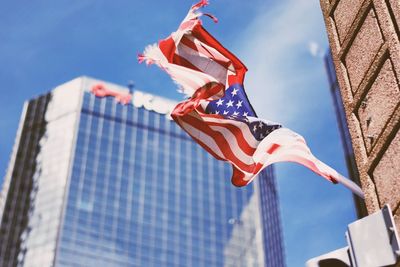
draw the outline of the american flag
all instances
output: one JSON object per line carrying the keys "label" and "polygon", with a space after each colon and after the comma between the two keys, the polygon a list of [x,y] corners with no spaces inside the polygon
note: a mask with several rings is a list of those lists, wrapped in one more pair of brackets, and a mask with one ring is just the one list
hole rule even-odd
{"label": "american flag", "polygon": [[277,162],[288,161],[296,162],[305,166],[334,183],[341,182],[362,198],[364,194],[359,187],[319,160],[312,154],[303,137],[277,123],[257,118],[244,90],[243,84],[245,73],[247,69],[239,59],[224,47],[210,34],[203,27],[199,16],[206,15],[216,20],[213,15],[199,13],[199,9],[209,3],[203,0],[191,7],[188,14],[182,22],[177,31],[173,32],[169,37],[156,44],[146,47],[143,55],[139,55],[139,63],[144,61],[148,64],[156,64],[167,72],[189,98],[176,106],[171,116],[192,138],[217,159],[227,161],[232,164],[233,172],[231,180],[235,186],[243,186],[249,184],[259,172],[269,165]]}

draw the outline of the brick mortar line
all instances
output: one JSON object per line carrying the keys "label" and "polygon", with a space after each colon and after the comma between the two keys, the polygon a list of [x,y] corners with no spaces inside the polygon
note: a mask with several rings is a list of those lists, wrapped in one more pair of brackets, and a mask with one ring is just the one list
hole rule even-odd
{"label": "brick mortar line", "polygon": [[353,94],[353,100],[351,106],[352,112],[356,113],[359,109],[361,104],[365,98],[369,91],[379,74],[386,60],[390,59],[388,48],[388,45],[384,42],[374,57],[362,79],[359,86],[358,86]]}
{"label": "brick mortar line", "polygon": [[[338,57],[341,60],[343,60],[351,46],[359,31],[367,17],[370,11],[373,10],[376,16],[376,13],[372,0],[365,0],[362,4],[353,21],[347,32],[344,37],[342,42],[340,42],[340,37],[337,33],[340,45],[340,49]],[[336,21],[334,19],[335,23],[336,25]],[[382,33],[381,31],[382,36],[384,36]]]}
{"label": "brick mortar line", "polygon": [[372,173],[375,169],[379,162],[378,162],[383,156],[398,132],[400,128],[400,104],[399,102],[393,113],[391,118],[390,118],[372,150],[371,151],[370,155],[366,164],[367,170],[369,175],[372,175]]}

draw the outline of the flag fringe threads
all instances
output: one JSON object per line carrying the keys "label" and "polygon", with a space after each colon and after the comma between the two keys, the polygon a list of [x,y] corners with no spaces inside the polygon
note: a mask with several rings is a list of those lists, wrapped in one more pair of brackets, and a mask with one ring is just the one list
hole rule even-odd
{"label": "flag fringe threads", "polygon": [[155,64],[168,73],[183,93],[189,97],[176,106],[171,115],[175,122],[193,138],[200,145],[217,159],[227,161],[232,164],[233,172],[231,180],[235,186],[244,186],[250,183],[258,173],[271,164],[285,161],[296,162],[308,168],[333,183],[339,182],[347,187],[357,195],[363,198],[363,193],[359,186],[344,177],[327,165],[316,158],[311,152],[302,136],[276,123],[257,118],[256,114],[249,101],[243,87],[244,78],[247,68],[240,60],[202,27],[201,16],[205,15],[217,21],[213,15],[199,13],[198,9],[208,5],[208,1],[202,0],[191,7],[187,15],[175,32],[157,44],[147,46],[142,54],[138,56],[139,63],[144,62],[148,65]]}

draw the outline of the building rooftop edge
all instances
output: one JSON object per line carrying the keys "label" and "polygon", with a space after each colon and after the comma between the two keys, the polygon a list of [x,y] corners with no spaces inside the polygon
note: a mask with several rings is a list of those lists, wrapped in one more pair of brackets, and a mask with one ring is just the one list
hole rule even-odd
{"label": "building rooftop edge", "polygon": [[[86,75],[81,75],[61,83],[55,86],[43,93],[36,95],[33,96],[27,99],[27,101],[33,100],[39,97],[47,94],[53,91],[58,88],[77,80],[87,81],[90,85],[92,84],[99,83],[106,85],[104,86],[111,85],[113,88],[113,90],[117,90],[120,92],[126,93],[130,93],[128,86],[124,86],[116,83],[103,80],[99,79]],[[159,100],[168,102],[176,105],[179,101],[175,100],[151,93],[148,92],[143,90],[133,89],[133,94],[136,92],[154,97],[158,99]],[[91,86],[82,89],[90,92]]]}

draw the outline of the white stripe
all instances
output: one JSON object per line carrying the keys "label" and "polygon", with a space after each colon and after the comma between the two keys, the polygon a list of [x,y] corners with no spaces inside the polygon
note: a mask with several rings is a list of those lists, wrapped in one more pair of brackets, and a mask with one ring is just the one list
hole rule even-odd
{"label": "white stripe", "polygon": [[211,150],[220,157],[224,159],[226,159],[225,157],[218,146],[213,138],[201,131],[193,127],[189,124],[180,120],[180,123],[185,130],[186,131],[191,135],[198,139]]}
{"label": "white stripe", "polygon": [[184,58],[197,68],[203,72],[208,74],[212,74],[213,77],[221,83],[225,85],[227,74],[227,69],[222,66],[218,63],[214,61],[206,55],[204,55],[193,49],[187,46],[182,43],[180,43],[176,50],[176,53],[183,58]]}
{"label": "white stripe", "polygon": [[[281,128],[274,131],[261,141],[256,152],[255,152],[253,157],[255,161],[264,164],[266,161],[269,164],[282,161],[281,158],[285,158],[289,155],[297,155],[301,157],[308,157],[306,158],[314,157],[308,147],[305,143],[303,138],[299,135],[292,131],[286,128]],[[281,147],[271,155],[265,152],[274,144],[277,144]]]}
{"label": "white stripe", "polygon": [[216,118],[208,117],[202,117],[204,121],[210,122],[214,122],[224,124],[230,124],[235,126],[239,128],[243,134],[244,137],[246,141],[249,145],[250,146],[255,149],[257,148],[260,141],[256,140],[252,133],[251,133],[249,128],[247,124],[240,121],[231,120],[227,119]]}
{"label": "white stripe", "polygon": [[207,83],[211,81],[211,80],[216,81],[215,79],[209,79],[211,78],[210,76],[200,72],[187,68],[184,67],[179,65],[175,65],[178,72],[182,74],[179,75],[186,77],[184,78],[189,79],[198,86],[196,87],[199,88],[203,86]]}
{"label": "white stripe", "polygon": [[211,126],[209,127],[215,131],[220,132],[224,137],[228,144],[230,149],[237,159],[241,161],[241,162],[245,164],[250,165],[254,163],[252,156],[247,155],[240,147],[235,136],[229,130],[222,126]]}
{"label": "white stripe", "polygon": [[164,68],[174,81],[181,85],[183,90],[186,95],[191,96],[197,89],[202,87],[206,84],[210,82],[218,82],[210,76],[203,73],[191,70],[178,65],[168,63],[168,64],[163,66]]}
{"label": "white stripe", "polygon": [[189,87],[194,89],[195,90],[207,83],[208,79],[207,78],[209,77],[203,77],[197,73],[193,73],[193,70],[183,67],[179,65],[169,63],[167,67],[168,71],[172,77],[173,78],[180,83],[184,81],[186,81],[186,83]]}
{"label": "white stripe", "polygon": [[151,45],[147,46],[144,52],[145,60],[149,63],[153,61],[168,73],[172,78],[176,82],[181,86],[185,94],[191,97],[197,89],[202,87],[206,84],[212,82],[219,82],[218,80],[208,74],[193,70],[180,65],[173,64],[167,61],[167,59],[157,45]]}
{"label": "white stripe", "polygon": [[[254,160],[264,165],[264,167],[274,163],[287,161],[299,163],[325,178],[329,180],[332,178],[344,185],[354,193],[364,199],[364,195],[360,187],[350,180],[342,176],[335,170],[318,159],[312,154],[303,137],[292,131],[286,128],[280,128],[269,135],[261,142],[259,148],[254,155]],[[271,155],[265,152],[273,144],[278,144],[281,146]]]}
{"label": "white stripe", "polygon": [[[230,149],[237,159],[235,160],[231,158],[228,158],[224,156],[219,156],[221,157],[228,161],[236,167],[236,168],[241,170],[241,168],[237,166],[236,162],[243,164],[250,165],[254,163],[251,156],[246,155],[243,151],[242,152],[239,145],[238,147],[237,142],[236,142],[236,150],[235,152],[235,148],[231,149],[235,146],[230,140],[236,140],[236,139],[232,133],[228,130],[223,128],[223,127],[216,126],[214,127],[220,128],[227,131],[226,133],[222,133],[229,146]],[[186,123],[185,124],[182,120],[178,120],[183,124],[188,125],[193,129],[191,133],[196,134],[195,137],[202,141],[203,141],[203,137],[211,138],[212,140],[212,144],[213,144],[218,147],[218,151],[221,153],[217,155],[221,155],[222,153],[219,146],[215,140],[214,138],[203,132],[193,127],[190,124]],[[196,115],[195,117],[193,113],[188,115],[193,117],[196,119],[198,119]],[[214,148],[207,145],[211,150],[216,151]],[[227,134],[232,135],[228,137],[224,135]],[[243,155],[240,157],[237,155],[239,154]],[[183,128],[187,131],[189,129],[185,128]],[[211,128],[214,126],[208,126]],[[207,143],[209,142],[207,139]]]}
{"label": "white stripe", "polygon": [[[217,60],[222,61],[227,63],[231,61],[227,58],[217,50],[217,49],[206,44],[197,39],[196,39],[192,36],[188,36],[189,39],[195,44],[199,51],[206,50],[207,50],[207,53],[209,53]],[[206,56],[208,56],[207,54]]]}

